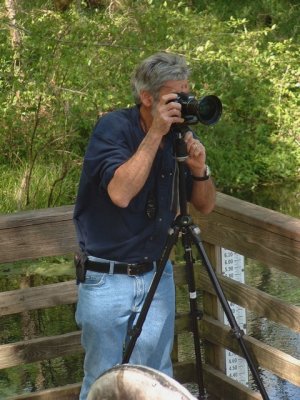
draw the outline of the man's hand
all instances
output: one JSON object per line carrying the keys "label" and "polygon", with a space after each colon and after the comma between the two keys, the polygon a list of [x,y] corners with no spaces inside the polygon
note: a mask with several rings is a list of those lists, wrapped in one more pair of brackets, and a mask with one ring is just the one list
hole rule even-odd
{"label": "man's hand", "polygon": [[184,138],[187,148],[188,157],[186,163],[190,170],[192,175],[199,176],[203,176],[205,172],[206,167],[205,163],[206,159],[206,155],[205,148],[199,140],[194,138],[192,132],[187,132]]}
{"label": "man's hand", "polygon": [[154,108],[153,115],[153,120],[150,128],[149,133],[159,134],[162,136],[166,135],[169,131],[172,124],[181,123],[185,122],[181,115],[181,104],[171,100],[175,100],[177,96],[176,93],[171,93],[162,96],[160,100]]}

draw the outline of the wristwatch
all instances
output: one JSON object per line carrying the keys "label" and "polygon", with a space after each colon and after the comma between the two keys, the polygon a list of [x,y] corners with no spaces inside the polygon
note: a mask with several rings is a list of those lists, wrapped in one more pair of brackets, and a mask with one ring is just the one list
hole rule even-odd
{"label": "wristwatch", "polygon": [[211,173],[210,169],[208,165],[206,165],[204,176],[200,177],[192,175],[193,180],[200,181],[204,181],[208,180],[211,174]]}

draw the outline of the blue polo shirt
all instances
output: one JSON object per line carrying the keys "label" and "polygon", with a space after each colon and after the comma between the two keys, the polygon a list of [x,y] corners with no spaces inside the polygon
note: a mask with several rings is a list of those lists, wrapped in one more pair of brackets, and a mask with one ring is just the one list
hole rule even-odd
{"label": "blue polo shirt", "polygon": [[[88,255],[118,261],[130,263],[159,260],[166,242],[168,231],[176,215],[176,207],[174,208],[176,161],[173,152],[173,139],[171,133],[165,136],[164,146],[158,150],[149,176],[144,186],[126,208],[120,208],[112,202],[107,192],[107,187],[117,168],[135,153],[145,135],[140,125],[139,106],[115,111],[107,114],[99,120],[93,132],[85,154],[74,213],[74,221],[77,233],[79,245]],[[150,198],[154,199],[155,205],[155,215],[148,216],[146,210]],[[191,181],[187,184],[189,195],[191,190]]]}

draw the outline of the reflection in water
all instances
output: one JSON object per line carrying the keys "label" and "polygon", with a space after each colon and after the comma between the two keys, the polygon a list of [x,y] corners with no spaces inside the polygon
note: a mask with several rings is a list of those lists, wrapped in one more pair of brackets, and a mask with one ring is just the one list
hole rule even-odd
{"label": "reflection in water", "polygon": [[[300,306],[300,278],[292,277],[274,268],[265,266],[260,263],[247,259],[245,269],[246,277],[246,283],[258,289],[275,296],[291,304]],[[254,191],[236,193],[232,195],[258,205],[298,218],[300,217],[300,182],[286,185],[280,185],[264,187]],[[247,316],[247,333],[265,343],[275,347],[296,358],[300,358],[300,335],[279,324],[257,316],[249,312]],[[300,388],[264,370],[262,373],[262,378],[270,399],[271,400],[296,400],[300,399]],[[255,386],[252,381],[252,387],[255,388]]]}
{"label": "reflection in water", "polygon": [[[261,265],[255,265],[255,261],[247,260],[246,265],[246,283],[263,291],[282,299],[292,304],[300,304],[300,279],[292,278],[287,275],[272,268],[264,267]],[[247,312],[247,333],[255,338],[296,358],[300,358],[300,335],[284,326],[262,317],[257,316],[252,312]],[[300,399],[300,388],[276,376],[265,370],[260,370],[263,383],[269,396],[270,400],[285,400]],[[258,390],[250,373],[249,372],[250,387],[254,390]]]}
{"label": "reflection in water", "polygon": [[[247,260],[246,265],[246,283],[291,304],[300,305],[300,278],[292,277],[274,268],[270,268],[252,260]],[[247,319],[247,333],[259,340],[284,352],[296,358],[300,358],[300,335],[282,325],[257,316],[254,313],[248,312]],[[262,374],[262,378],[266,389],[271,400],[283,400],[300,399],[300,388],[264,370]]]}
{"label": "reflection in water", "polygon": [[253,191],[245,191],[233,193],[228,193],[228,194],[255,204],[280,212],[284,214],[292,216],[297,218],[300,217],[300,182],[293,182],[286,184],[281,184],[270,186],[266,186],[257,188]]}

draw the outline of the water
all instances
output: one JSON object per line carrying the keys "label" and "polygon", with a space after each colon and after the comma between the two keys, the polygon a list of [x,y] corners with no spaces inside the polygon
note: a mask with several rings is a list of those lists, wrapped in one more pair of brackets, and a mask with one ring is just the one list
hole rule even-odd
{"label": "water", "polygon": [[[275,269],[266,267],[251,260],[247,260],[246,265],[246,283],[256,287],[289,303],[300,306],[300,279],[290,277],[286,274]],[[266,319],[257,317],[254,313],[248,312],[247,319],[247,333],[256,338],[296,358],[300,359],[300,337],[299,333],[293,332],[284,326]],[[300,387],[291,384],[265,370],[261,371],[262,380],[268,393],[270,400],[275,400],[300,399]]]}
{"label": "water", "polygon": [[[7,369],[0,371],[0,400],[16,394],[20,394],[81,381],[82,375],[83,354]],[[27,337],[48,336],[77,330],[74,318],[75,305],[66,305],[45,310],[32,311],[21,315],[14,315],[0,318],[0,344],[14,342]],[[24,286],[36,286],[74,278],[71,259],[61,257],[37,262],[25,262],[12,265],[8,264],[0,266],[0,291],[12,290]],[[281,272],[250,260],[246,260],[246,282],[266,292],[281,298],[292,304],[300,305],[300,280],[289,276]],[[273,323],[249,313],[247,317],[247,332],[269,344],[295,357],[300,358],[300,335],[290,331],[279,324]],[[300,184],[281,188],[264,188],[255,193],[239,193],[234,195],[249,201],[299,218],[299,202]],[[263,370],[261,374],[265,386],[271,400],[295,400],[300,399],[300,388],[286,382]],[[193,347],[191,335],[186,333],[180,339],[181,353],[180,360],[190,359],[193,354]],[[182,300],[181,309],[186,311],[188,307],[188,293],[182,293]],[[189,390],[196,391],[192,385]]]}
{"label": "water", "polygon": [[300,182],[292,182],[290,183],[281,184],[270,186],[265,186],[253,191],[246,191],[234,193],[226,193],[228,194],[258,205],[298,218],[300,217]]}
{"label": "water", "polygon": [[[250,259],[245,259],[245,282],[251,286],[255,287],[267,293],[275,296],[291,304],[300,306],[300,279],[289,275],[274,268],[265,266]],[[251,202],[297,218],[300,218],[300,183],[291,183],[283,187],[279,185],[261,188],[259,191],[234,194],[238,197]],[[296,358],[300,358],[300,334],[296,333],[281,325],[263,318],[259,318],[253,313],[248,312],[247,317],[247,333],[256,338],[262,340],[266,343],[279,349]],[[262,380],[271,400],[300,400],[300,388],[278,377],[265,370],[260,371]],[[250,384],[254,388],[252,380],[250,380]]]}

